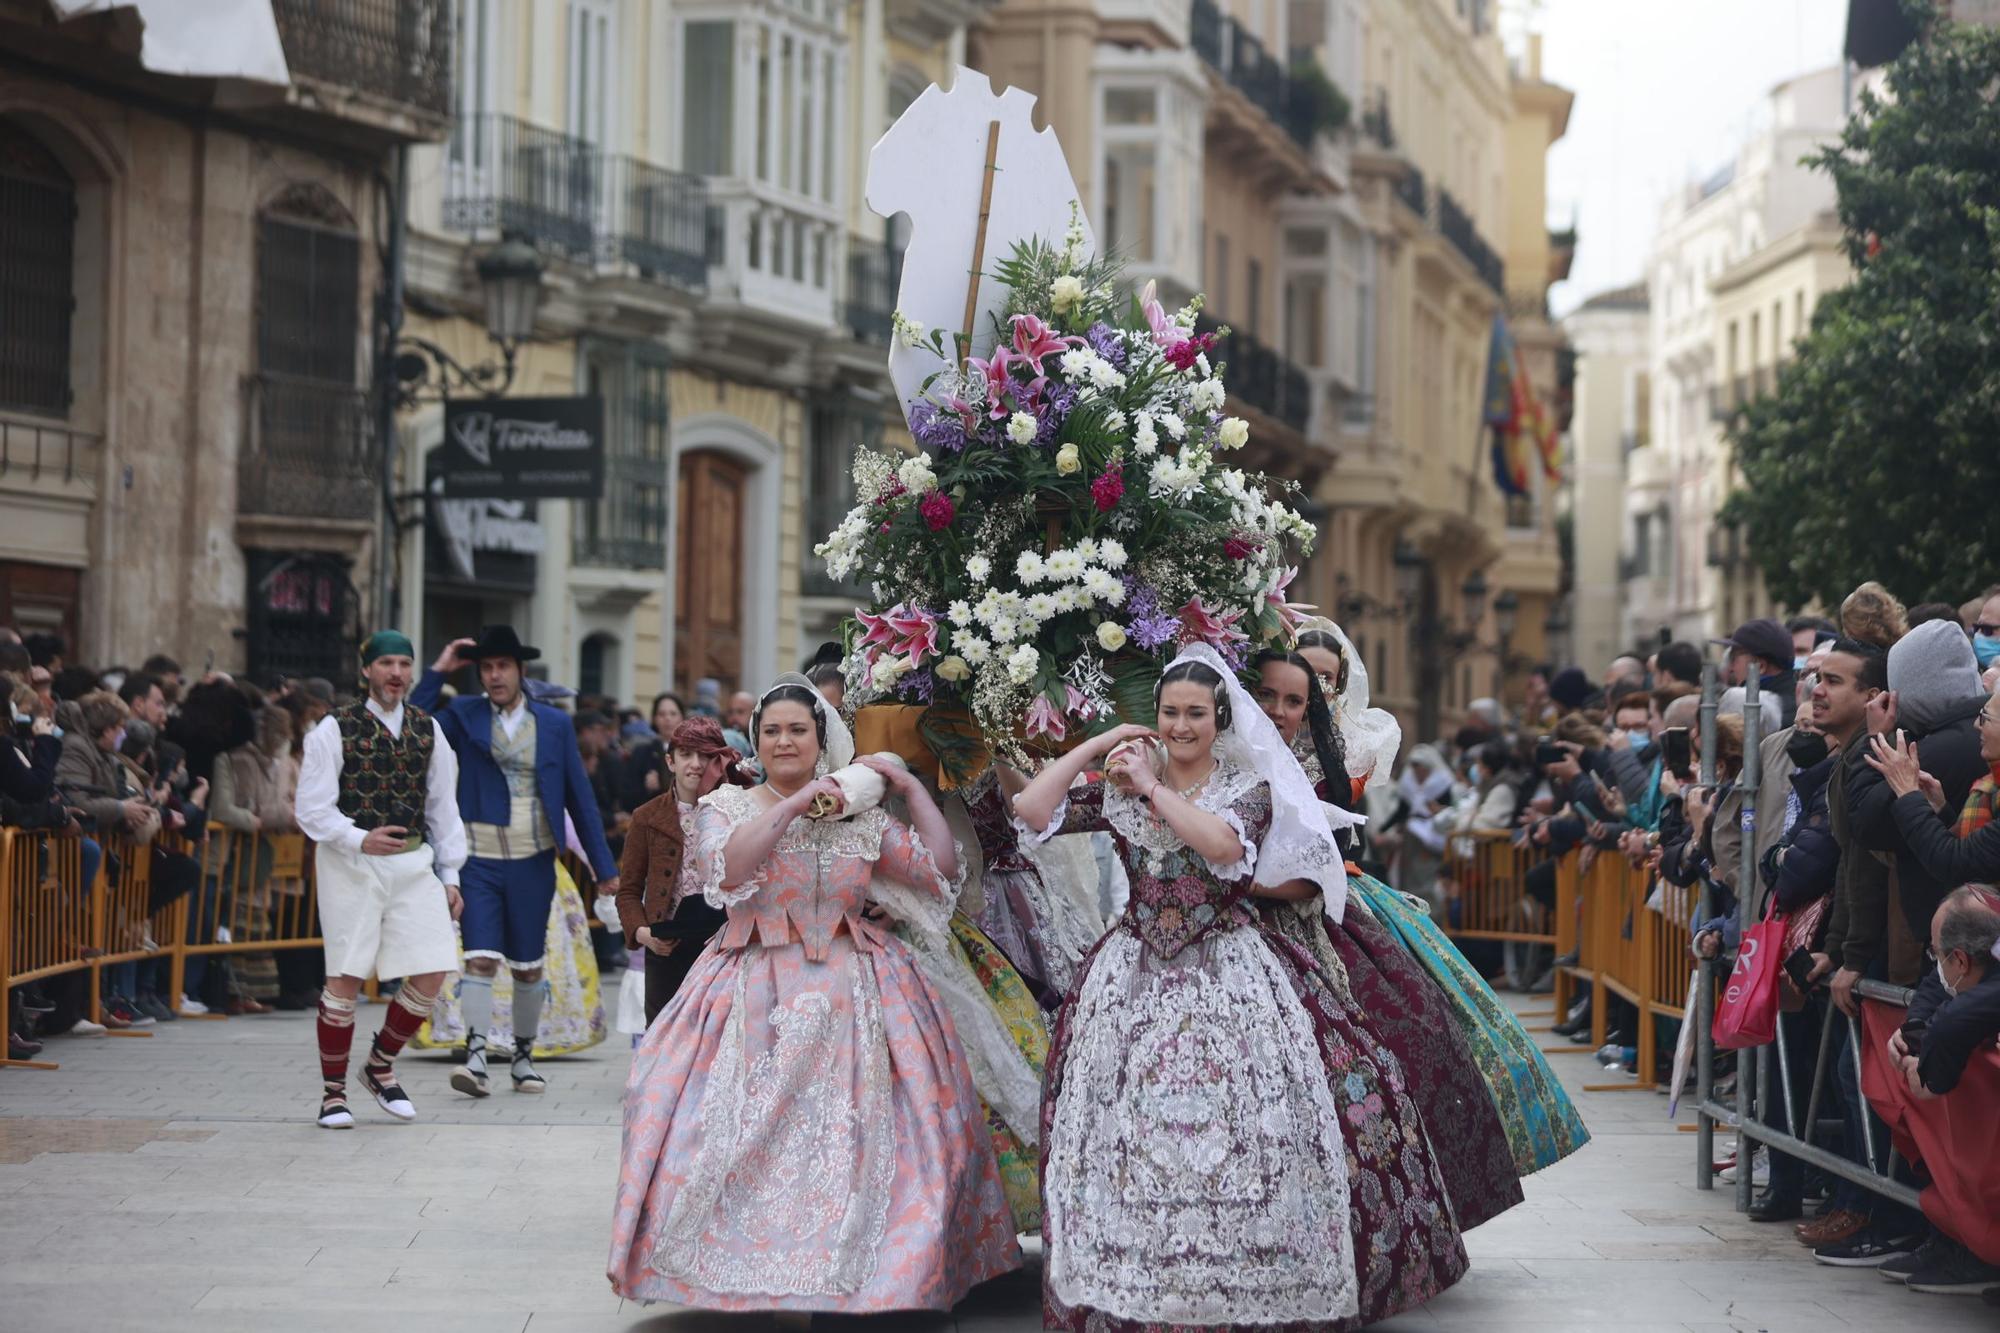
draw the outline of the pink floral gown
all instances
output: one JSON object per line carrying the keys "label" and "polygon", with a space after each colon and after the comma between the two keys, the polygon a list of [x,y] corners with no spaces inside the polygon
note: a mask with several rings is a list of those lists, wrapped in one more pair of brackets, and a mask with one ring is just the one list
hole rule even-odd
{"label": "pink floral gown", "polygon": [[721,890],[723,846],[738,825],[764,809],[749,790],[725,786],[704,800],[695,819],[695,846],[707,897],[730,917],[635,1052],[626,1095],[622,1157],[608,1272],[621,1296],[724,1311],[779,1310],[863,1313],[952,1307],[973,1285],[1020,1266],[1021,1259],[980,1101],[951,1019],[904,943],[861,914],[867,901],[937,932],[948,924],[956,893],[913,832],[878,809],[840,821],[794,820],[752,880]]}

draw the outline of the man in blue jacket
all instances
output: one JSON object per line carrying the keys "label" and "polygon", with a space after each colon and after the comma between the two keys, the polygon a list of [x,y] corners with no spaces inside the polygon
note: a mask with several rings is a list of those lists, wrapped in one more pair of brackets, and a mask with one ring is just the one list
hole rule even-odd
{"label": "man in blue jacket", "polygon": [[[470,852],[461,874],[464,969],[459,995],[468,1030],[465,1065],[451,1076],[453,1088],[476,1098],[488,1096],[485,1040],[493,1009],[492,980],[504,960],[514,979],[511,1017],[514,1046],[509,1072],[516,1092],[542,1093],[547,1086],[530,1059],[544,1003],[543,969],[546,935],[556,887],[556,856],[563,843],[563,813],[568,812],[591,863],[599,894],[616,893],[618,877],[568,714],[529,698],[523,688],[523,665],[540,657],[538,649],[523,644],[511,626],[488,626],[478,640],[458,639],[446,647],[411,694],[411,702],[431,713],[458,760],[458,801]],[[482,693],[437,704],[447,674],[469,661],[478,668]]]}

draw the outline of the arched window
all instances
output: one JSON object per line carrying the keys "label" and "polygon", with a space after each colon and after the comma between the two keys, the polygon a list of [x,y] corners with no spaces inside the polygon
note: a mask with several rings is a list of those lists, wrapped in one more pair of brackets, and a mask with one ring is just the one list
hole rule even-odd
{"label": "arched window", "polygon": [[49,149],[16,120],[0,116],[0,408],[65,418],[71,405],[71,325],[74,306],[73,273],[77,211],[75,181]]}

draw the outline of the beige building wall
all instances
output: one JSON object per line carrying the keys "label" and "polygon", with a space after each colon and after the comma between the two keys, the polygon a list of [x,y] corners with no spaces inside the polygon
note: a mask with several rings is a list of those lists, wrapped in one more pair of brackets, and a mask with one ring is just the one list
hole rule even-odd
{"label": "beige building wall", "polygon": [[1594,673],[1620,653],[1631,651],[1641,636],[1629,619],[1622,592],[1629,562],[1656,561],[1666,534],[1653,532],[1654,515],[1646,515],[1643,545],[1637,544],[1635,522],[1626,509],[1626,459],[1650,444],[1645,419],[1648,365],[1645,289],[1639,285],[1593,296],[1563,320],[1563,330],[1577,354],[1567,496],[1574,546],[1571,639],[1573,661]]}

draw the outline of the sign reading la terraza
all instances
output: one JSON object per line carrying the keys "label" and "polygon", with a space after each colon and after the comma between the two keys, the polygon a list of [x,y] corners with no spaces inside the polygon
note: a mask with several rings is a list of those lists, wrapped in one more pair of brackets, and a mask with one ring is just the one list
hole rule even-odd
{"label": "sign reading la terraza", "polygon": [[447,400],[444,410],[444,440],[435,452],[444,495],[449,498],[550,499],[601,499],[604,471],[603,402],[597,396]]}

